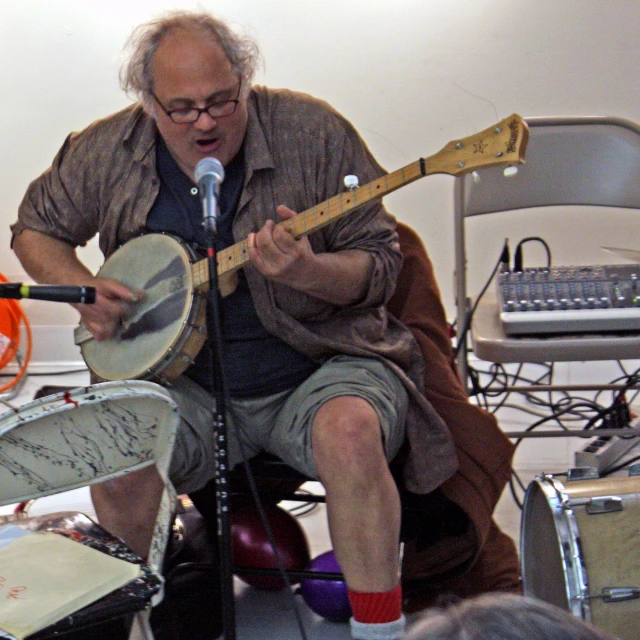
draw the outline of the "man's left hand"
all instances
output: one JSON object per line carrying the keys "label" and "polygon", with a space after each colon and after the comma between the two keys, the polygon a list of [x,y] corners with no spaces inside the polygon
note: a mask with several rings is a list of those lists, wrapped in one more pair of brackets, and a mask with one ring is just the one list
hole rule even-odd
{"label": "man's left hand", "polygon": [[[308,239],[304,236],[296,240],[283,225],[278,225],[272,220],[268,220],[259,232],[249,234],[247,241],[248,252],[250,261],[265,277],[298,289],[304,289],[309,277],[313,262],[314,254]],[[297,213],[280,204],[276,210],[282,221],[291,218]]]}

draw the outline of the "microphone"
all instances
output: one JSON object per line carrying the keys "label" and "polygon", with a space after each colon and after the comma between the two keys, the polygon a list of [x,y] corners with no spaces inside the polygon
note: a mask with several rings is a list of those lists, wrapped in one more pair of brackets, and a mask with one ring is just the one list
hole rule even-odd
{"label": "microphone", "polygon": [[204,220],[203,225],[206,231],[212,235],[216,234],[216,220],[219,210],[218,201],[220,185],[224,179],[224,169],[220,161],[212,157],[206,157],[199,161],[195,169],[195,179],[198,186],[202,202]]}
{"label": "microphone", "polygon": [[51,285],[39,285],[33,286],[20,283],[2,283],[0,286],[0,299],[20,299],[25,298],[59,302],[90,304],[95,302],[96,294],[96,289],[93,287],[75,286]]}

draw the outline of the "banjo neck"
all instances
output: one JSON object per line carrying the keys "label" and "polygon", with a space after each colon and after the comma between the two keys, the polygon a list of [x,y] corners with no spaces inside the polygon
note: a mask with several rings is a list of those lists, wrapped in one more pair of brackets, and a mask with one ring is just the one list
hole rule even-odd
{"label": "banjo neck", "polygon": [[[425,160],[421,159],[407,166],[352,191],[337,195],[276,225],[283,227],[296,239],[315,231],[347,214],[370,201],[383,196],[426,175]],[[217,273],[220,278],[231,274],[249,263],[246,239],[217,253]],[[194,263],[194,286],[198,287],[206,285],[209,279],[207,258]]]}
{"label": "banjo neck", "polygon": [[[523,163],[528,137],[528,128],[526,123],[518,114],[513,114],[495,125],[470,137],[451,141],[437,153],[426,158],[421,158],[408,165],[381,177],[365,185],[335,196],[276,225],[284,228],[296,239],[311,233],[338,219],[371,201],[382,197],[425,176],[440,173],[456,176],[471,172],[480,167],[502,166]],[[249,263],[246,239],[217,253],[217,275],[221,279],[232,274]],[[194,288],[204,288],[209,282],[208,258],[193,263]]]}

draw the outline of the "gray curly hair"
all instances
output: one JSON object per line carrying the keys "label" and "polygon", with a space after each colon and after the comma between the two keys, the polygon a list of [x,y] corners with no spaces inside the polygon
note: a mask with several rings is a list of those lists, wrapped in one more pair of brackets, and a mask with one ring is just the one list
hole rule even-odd
{"label": "gray curly hair", "polygon": [[415,625],[407,635],[407,640],[616,640],[615,637],[573,616],[569,612],[542,601],[512,594],[490,593],[470,599],[444,609],[432,609],[425,612],[422,620]]}
{"label": "gray curly hair", "polygon": [[134,95],[140,100],[151,101],[153,62],[154,56],[160,43],[166,34],[175,29],[181,28],[192,29],[196,28],[208,32],[219,43],[238,77],[246,79],[249,87],[259,65],[260,57],[258,46],[252,38],[235,33],[228,24],[206,12],[198,12],[183,10],[179,10],[166,13],[135,28],[123,49],[130,52],[128,58],[123,64],[120,71],[120,85],[127,94]]}

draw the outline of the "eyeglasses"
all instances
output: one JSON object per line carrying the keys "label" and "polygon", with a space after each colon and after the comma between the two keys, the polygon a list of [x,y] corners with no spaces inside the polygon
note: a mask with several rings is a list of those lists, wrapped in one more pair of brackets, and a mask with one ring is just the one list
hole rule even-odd
{"label": "eyeglasses", "polygon": [[207,113],[210,117],[215,119],[232,115],[235,111],[240,100],[240,95],[242,84],[242,79],[239,84],[237,95],[235,99],[214,102],[203,108],[193,107],[187,107],[169,110],[167,110],[152,91],[151,94],[161,108],[174,123],[179,124],[195,123],[200,117],[202,113]]}

